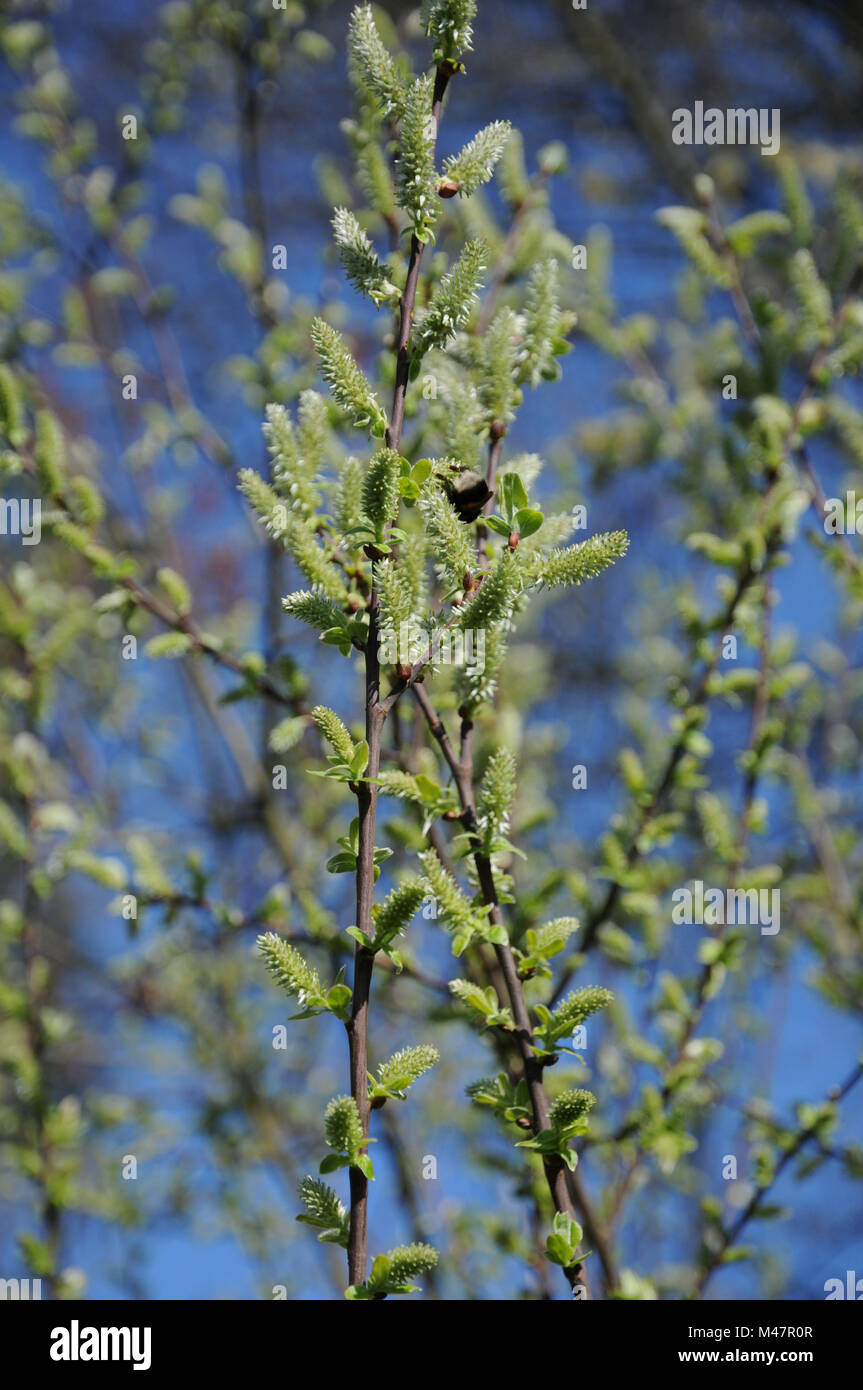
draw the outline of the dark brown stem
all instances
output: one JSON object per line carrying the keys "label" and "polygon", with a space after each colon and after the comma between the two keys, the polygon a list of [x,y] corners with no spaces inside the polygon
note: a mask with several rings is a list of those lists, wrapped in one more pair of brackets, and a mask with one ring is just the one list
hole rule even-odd
{"label": "dark brown stem", "polygon": [[[505,981],[515,1025],[514,1036],[518,1046],[531,1104],[534,1135],[550,1129],[548,1100],[543,1083],[542,1068],[534,1052],[532,1028],[522,985],[509,945],[495,945],[494,952]],[[543,1168],[555,1211],[576,1217],[566,1180],[567,1167],[560,1155],[543,1155]],[[503,912],[498,901],[490,859],[477,848],[474,855],[483,901],[491,907],[490,918],[494,925],[504,926]],[[563,1272],[574,1291],[577,1284],[582,1285],[589,1298],[589,1282],[584,1265],[578,1263]],[[469,833],[476,833],[476,814],[473,800],[472,769],[471,765],[469,801],[464,807],[463,822]]]}
{"label": "dark brown stem", "polygon": [[407,388],[409,379],[410,359],[408,350],[421,263],[424,245],[412,234],[406,283],[400,302],[400,321],[396,347],[397,355],[395,388],[390,423],[386,433],[387,447],[398,451],[403,430]]}
{"label": "dark brown stem", "polygon": [[[365,654],[366,692],[366,739],[370,752],[364,779],[357,784],[359,832],[356,884],[356,926],[371,940],[373,933],[371,913],[374,887],[374,839],[378,789],[374,781],[380,769],[382,730],[390,706],[380,701],[380,668],[378,646],[378,603],[374,586],[369,601],[370,622]],[[352,1011],[347,1027],[349,1045],[351,1094],[357,1106],[364,1137],[369,1138],[368,1059],[368,1010],[375,954],[358,942],[355,948]],[[407,278],[400,303],[395,384],[390,422],[386,434],[386,445],[397,452],[401,444],[410,367],[409,344],[424,244],[412,235]],[[349,1283],[358,1285],[366,1281],[368,1253],[367,1224],[368,1180],[358,1168],[350,1168],[351,1203],[348,1254]],[[452,72],[444,64],[436,72],[432,107],[433,133],[436,138],[443,98]]]}
{"label": "dark brown stem", "polygon": [[[373,935],[371,912],[374,883],[374,837],[378,787],[371,779],[378,777],[383,723],[386,716],[379,703],[380,678],[377,630],[377,601],[373,592],[370,608],[370,622],[366,653],[366,738],[369,749],[369,758],[364,780],[357,784],[359,838],[356,880],[356,925],[370,939]],[[358,942],[355,947],[352,1011],[347,1027],[349,1045],[351,1095],[356,1103],[365,1137],[369,1137],[368,1060],[368,1008],[375,954]],[[357,1167],[350,1169],[351,1212],[348,1251],[349,1280],[353,1284],[365,1282],[367,1261],[367,1213],[368,1179]]]}
{"label": "dark brown stem", "polygon": [[[460,756],[456,755],[444,725],[423,687],[419,685],[413,687],[415,697],[452,773],[462,811],[461,821],[474,843],[474,860],[484,903],[490,907],[492,924],[505,926],[502,910],[498,900],[490,859],[479,847],[473,783],[472,726],[469,720],[463,719]],[[550,1129],[548,1100],[543,1083],[542,1068],[534,1053],[532,1029],[521,980],[509,945],[496,945],[493,951],[504,980],[515,1025],[513,1036],[517,1044],[530,1099],[534,1134]],[[567,1179],[567,1167],[560,1155],[544,1155],[543,1160],[544,1172],[555,1210],[575,1218],[576,1214]],[[571,1288],[581,1286],[589,1299],[589,1281],[583,1264],[578,1263],[564,1271]]]}
{"label": "dark brown stem", "polygon": [[[414,234],[411,238],[407,276],[400,302],[399,326],[396,344],[396,375],[390,423],[386,433],[386,443],[389,448],[399,451],[403,429],[406,399],[410,368],[409,344],[424,245]],[[432,133],[433,145],[436,140],[443,100],[452,73],[448,66],[442,65],[436,70],[432,109]]]}

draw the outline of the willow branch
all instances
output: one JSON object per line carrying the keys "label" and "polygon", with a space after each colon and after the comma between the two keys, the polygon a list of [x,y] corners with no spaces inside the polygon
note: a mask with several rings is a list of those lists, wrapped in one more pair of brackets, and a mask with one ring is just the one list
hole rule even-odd
{"label": "willow branch", "polygon": [[[474,846],[473,856],[483,901],[490,909],[490,918],[493,925],[505,926],[503,915],[497,895],[490,858],[479,847],[474,789],[472,746],[472,727],[469,720],[463,720],[460,756],[456,754],[442,721],[422,686],[414,686],[414,695],[452,773],[461,809],[461,821]],[[512,951],[508,944],[494,946],[494,954],[504,980],[515,1024],[513,1035],[517,1044],[530,1099],[534,1134],[551,1129],[548,1098],[543,1084],[542,1067],[536,1056],[531,1022]],[[558,1154],[543,1155],[544,1173],[555,1210],[575,1218],[575,1206],[568,1186],[566,1165]],[[563,1271],[571,1287],[582,1286],[589,1298],[589,1281],[583,1263],[579,1262]]]}
{"label": "willow branch", "polygon": [[[369,940],[374,936],[371,914],[374,884],[374,839],[378,790],[375,780],[379,774],[383,725],[390,706],[380,701],[380,668],[378,644],[378,597],[373,585],[369,601],[369,631],[365,649],[366,733],[369,757],[364,780],[357,785],[359,831],[356,879],[356,925]],[[357,1106],[364,1137],[369,1138],[368,1059],[368,1013],[375,954],[359,941],[355,945],[352,1011],[347,1027],[349,1045],[351,1094]],[[412,234],[407,275],[400,303],[399,327],[396,344],[396,370],[392,408],[385,444],[397,453],[401,444],[410,367],[409,344],[424,244]],[[358,1168],[350,1167],[350,1195],[351,1201],[348,1255],[349,1283],[365,1283],[368,1257],[367,1211],[368,1201],[368,1179]],[[443,99],[452,71],[443,64],[436,71],[432,103],[433,143],[436,137]]]}
{"label": "willow branch", "polygon": [[[757,1188],[747,1204],[724,1234],[720,1243],[703,1268],[693,1291],[693,1297],[701,1297],[709,1280],[722,1262],[725,1254],[736,1242],[749,1222],[756,1214],[784,1171],[802,1149],[818,1135],[819,1124],[817,1120],[801,1130],[779,1159],[770,1182]],[[828,1100],[837,1104],[843,1100],[857,1084],[863,1075],[863,1063],[858,1063],[843,1084],[829,1093]]]}

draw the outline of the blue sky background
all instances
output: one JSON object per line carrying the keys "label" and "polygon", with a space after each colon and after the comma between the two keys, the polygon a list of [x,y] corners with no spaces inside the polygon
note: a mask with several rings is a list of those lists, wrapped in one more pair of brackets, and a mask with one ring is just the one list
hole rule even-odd
{"label": "blue sky background", "polygon": [[[672,315],[679,250],[651,214],[680,197],[632,130],[622,96],[598,75],[586,75],[571,46],[562,43],[559,5],[482,2],[468,78],[452,90],[442,134],[442,154],[458,148],[481,124],[504,115],[522,130],[529,158],[551,138],[565,141],[571,168],[555,184],[554,209],[562,232],[577,244],[596,223],[608,227],[614,242],[614,292],[623,312]],[[512,451],[553,449],[558,472],[544,485],[588,501],[591,531],[626,527],[634,539],[628,564],[607,577],[599,609],[579,594],[544,611],[542,634],[575,658],[624,642],[639,568],[690,563],[673,546],[672,515],[663,495],[663,468],[627,473],[589,495],[573,449],[578,426],[616,406],[621,372],[582,337],[563,364],[563,382],[530,394],[507,444]],[[147,177],[161,228],[148,256],[153,273],[183,285],[173,322],[183,342],[193,395],[203,411],[250,463],[261,458],[259,420],[213,370],[228,353],[253,352],[259,335],[237,290],[220,274],[199,233],[163,215],[172,195],[192,190],[197,167],[215,159],[225,171],[232,199],[240,200],[229,125],[232,93],[217,87],[194,97],[187,129],[161,141]],[[318,156],[344,150],[337,123],[350,109],[342,56],[285,78],[269,115],[263,170],[272,238],[289,246],[291,293],[318,303],[342,291],[327,253],[329,210],[316,191],[313,173]],[[147,1298],[261,1297],[260,1276],[235,1239],[216,1231],[202,1218],[161,1221],[129,1238],[92,1221],[73,1223],[65,1259],[86,1269],[92,1297],[127,1297],[131,1278]],[[828,1009],[805,984],[812,962],[802,953],[792,973],[765,977],[756,986],[765,1037],[725,1037],[740,1079],[739,1098],[762,1092],[785,1110],[800,1099],[818,1100],[847,1073],[861,1041],[859,1023]],[[157,7],[128,0],[109,5],[81,0],[56,16],[58,43],[81,97],[110,141],[116,113],[133,107],[142,46],[155,26]],[[781,5],[702,5],[722,47],[716,80],[731,85],[735,106],[791,105],[788,138],[842,142],[857,136],[800,99],[800,75],[769,37],[782,22]],[[793,1272],[786,1296],[816,1299],[825,1279],[863,1265],[859,1190],[828,1164],[795,1196],[796,1219],[748,1233],[786,1257]],[[600,780],[581,801],[568,793],[570,767],[577,762],[601,761],[619,743],[620,709],[585,683],[550,689],[533,718],[563,722],[568,731],[559,760],[561,787],[548,789],[564,826],[591,842],[620,801],[617,779]],[[218,565],[253,598],[262,581],[261,553],[251,546],[242,504],[200,462],[179,470],[169,457],[158,464],[159,479],[174,478],[189,521],[181,531],[192,574]],[[195,1082],[176,1029],[150,1025],[146,1045],[166,1048],[185,1075],[174,1093],[150,1067],[140,1037],[122,1039],[107,1077],[118,1090],[148,1095],[172,1118],[181,1139],[158,1159],[157,1184],[180,1163],[199,1200],[215,1181],[205,1143],[189,1134],[188,1086]],[[419,1152],[437,1154],[442,1179],[419,1187],[431,1240],[449,1202],[516,1209],[508,1180],[465,1164],[463,1142],[442,1112],[433,1131],[415,1136]],[[199,839],[198,789],[168,801],[136,745],[98,731],[94,739],[104,766],[141,823],[170,828],[178,844]],[[804,543],[778,581],[777,626],[796,625],[804,647],[835,631],[839,613],[824,568]],[[711,98],[702,58],[690,57],[673,29],[664,43],[653,27],[646,42],[663,108]],[[142,708],[169,709],[176,722],[170,757],[178,784],[196,774],[178,675],[154,663],[142,675]],[[675,1195],[670,1192],[652,1213],[649,1250],[624,1230],[620,1262],[643,1270],[687,1256]],[[105,964],[129,948],[100,891],[82,883],[75,907],[80,941]],[[6,128],[2,168],[52,226],[62,222],[51,187],[29,144]],[[58,368],[56,384],[109,455],[124,444],[98,403],[96,374]],[[793,9],[796,43],[841,68],[844,58],[829,13]],[[320,1248],[300,1230],[287,1255],[293,1271],[302,1270],[302,1298],[328,1294]],[[721,1155],[741,1148],[736,1114],[718,1110],[697,1161],[705,1173],[717,1174]],[[769,161],[755,158],[743,210],[777,202]],[[714,1280],[712,1297],[753,1297],[757,1287],[750,1269],[736,1265]],[[342,1038],[326,1043],[318,1064],[343,1088]],[[486,1282],[487,1297],[511,1297],[514,1271],[504,1263]],[[427,931],[423,957],[438,974],[447,972],[446,947]],[[338,46],[350,6],[333,3],[322,27]],[[383,1249],[407,1233],[387,1226],[380,1204],[374,1217],[376,1245]],[[860,1100],[851,1100],[843,1130],[845,1140],[863,1138]],[[474,1054],[477,1076],[485,1070],[482,1045],[459,1032],[459,1062]],[[240,890],[253,902],[266,878],[267,863],[257,862]],[[272,994],[261,1001],[264,1032],[286,1015]],[[455,1068],[442,1083],[452,1107],[461,1106],[462,1072]],[[629,43],[643,18],[634,4],[612,7],[612,17],[629,16]],[[381,1189],[394,1179],[383,1143],[375,1154]],[[619,192],[603,200],[590,173],[604,176]],[[835,469],[827,456],[817,459],[829,494]],[[274,1184],[272,1201],[290,1218],[291,1200]],[[15,82],[5,75],[0,92],[8,114]],[[113,494],[121,502],[126,484],[118,471]],[[341,670],[334,691],[349,699]],[[106,1005],[96,982],[93,1007]],[[100,1024],[110,1038],[110,1013]]]}

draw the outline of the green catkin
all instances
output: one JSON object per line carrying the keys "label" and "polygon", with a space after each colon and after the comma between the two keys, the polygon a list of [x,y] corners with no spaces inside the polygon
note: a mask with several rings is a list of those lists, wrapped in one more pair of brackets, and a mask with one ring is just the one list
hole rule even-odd
{"label": "green catkin", "polygon": [[192,596],[187,582],[182,576],[170,567],[162,567],[157,572],[156,579],[178,614],[185,614],[190,611],[192,604]]}
{"label": "green catkin", "polygon": [[337,1152],[353,1157],[358,1153],[363,1141],[362,1127],[356,1103],[351,1096],[339,1096],[330,1101],[324,1114],[324,1134],[327,1145]]}
{"label": "green catkin", "polygon": [[350,419],[355,429],[367,428],[376,437],[382,437],[386,427],[386,415],[381,405],[347,347],[340,333],[320,318],[313,320],[310,336],[320,358],[322,374],[336,402]]}
{"label": "green catkin", "polygon": [[399,1247],[389,1252],[387,1257],[390,1263],[390,1274],[393,1281],[398,1284],[416,1276],[430,1272],[438,1264],[438,1254],[432,1247],[424,1243],[415,1243],[408,1246]]}
{"label": "green catkin", "polygon": [[408,216],[419,241],[425,242],[431,239],[433,228],[439,214],[438,179],[434,161],[434,135],[431,120],[433,77],[430,73],[417,78],[408,90],[402,123],[397,161],[397,190],[398,204]]}
{"label": "green catkin", "polygon": [[485,642],[484,662],[459,668],[456,687],[459,706],[472,713],[479,707],[493,699],[497,686],[498,677],[507,653],[506,631],[504,625],[485,629]]}
{"label": "green catkin", "polygon": [[829,289],[820,276],[812,253],[807,248],[799,248],[788,263],[791,282],[799,305],[802,336],[805,344],[826,344],[831,338],[832,305]]}
{"label": "green catkin", "polygon": [[498,179],[506,204],[511,214],[523,206],[530,193],[530,185],[524,155],[524,142],[520,131],[513,129],[503,149],[498,172]]}
{"label": "green catkin", "polygon": [[562,1094],[555,1099],[550,1107],[549,1118],[554,1129],[563,1129],[578,1122],[586,1116],[595,1104],[596,1098],[592,1093],[584,1089],[573,1089]]}
{"label": "green catkin", "polygon": [[495,121],[478,132],[473,138],[458,154],[447,158],[443,166],[443,177],[456,185],[460,194],[466,197],[474,193],[481,185],[490,180],[501,157],[511,132],[511,124],[507,121]]}
{"label": "green catkin", "polygon": [[629,539],[624,531],[600,534],[579,544],[562,549],[556,549],[531,555],[525,573],[526,584],[549,588],[581,584],[588,579],[593,578],[624,555],[628,549]]}
{"label": "green catkin", "polygon": [[387,268],[380,260],[368,236],[361,228],[355,215],[345,208],[336,208],[333,220],[334,234],[343,267],[348,279],[360,293],[371,299],[378,308],[384,301],[399,297],[398,288],[389,280]]}
{"label": "green catkin", "polygon": [[399,455],[389,448],[383,448],[376,453],[370,462],[363,485],[362,496],[364,513],[379,531],[397,515],[399,504],[398,480],[400,463]]}
{"label": "green catkin", "polygon": [[459,625],[463,630],[485,631],[509,619],[522,586],[522,573],[514,559],[506,552],[486,573],[483,582],[460,612]]}
{"label": "green catkin", "polygon": [[561,330],[561,316],[558,297],[559,274],[557,261],[552,259],[537,266],[532,273],[529,286],[525,322],[524,340],[519,367],[519,379],[535,387],[544,379],[556,374],[554,347]]}
{"label": "green catkin", "polygon": [[475,470],[480,463],[485,425],[485,417],[477,387],[474,383],[460,378],[444,383],[443,394],[445,413],[445,434],[451,453],[464,467]]}
{"label": "green catkin", "polygon": [[238,487],[266,527],[269,534],[276,538],[283,537],[287,516],[287,508],[284,501],[272,487],[252,468],[240,469],[238,476]]}
{"label": "green catkin", "polygon": [[321,456],[312,449],[303,447],[287,410],[282,405],[268,405],[263,431],[272,462],[272,476],[281,496],[287,499],[290,509],[306,520],[319,509],[321,498],[315,480]]}
{"label": "green catkin", "polygon": [[427,535],[435,558],[438,562],[441,572],[454,587],[463,587],[465,575],[474,569],[476,559],[468,529],[461,521],[456,512],[439,486],[432,481],[423,490],[418,506],[426,525]]}
{"label": "green catkin", "polygon": [[42,409],[36,413],[35,443],[34,454],[38,474],[41,485],[51,497],[57,497],[62,494],[65,482],[67,449],[62,428],[56,416],[50,410]]}
{"label": "green catkin", "polygon": [[587,986],[571,993],[557,1005],[553,1012],[555,1031],[558,1037],[568,1036],[590,1016],[609,1005],[613,998],[611,992],[601,986]]}
{"label": "green catkin", "polygon": [[317,631],[322,633],[340,625],[342,611],[320,588],[309,591],[299,591],[283,598],[282,605],[285,612],[303,622]]}
{"label": "green catkin", "polygon": [[[360,524],[362,516],[362,497],[364,473],[360,461],[352,455],[345,460],[339,473],[335,504],[336,521],[339,532],[344,535]],[[345,544],[351,540],[349,536]]]}
{"label": "green catkin", "polygon": [[477,801],[479,826],[488,840],[508,830],[510,813],[516,790],[516,763],[512,754],[507,748],[499,748],[491,755],[482,780]]}
{"label": "green catkin", "polygon": [[384,116],[397,118],[403,114],[405,96],[404,87],[393,59],[386,48],[377,29],[370,5],[360,5],[355,8],[351,16],[348,36],[349,58],[352,75],[380,105]]}
{"label": "green catkin", "polygon": [[104,499],[95,484],[86,475],[78,474],[70,478],[66,490],[67,499],[70,510],[76,519],[86,526],[95,527],[104,519],[106,509]]}
{"label": "green catkin", "polygon": [[673,234],[686,254],[697,269],[708,279],[722,286],[728,286],[729,272],[706,235],[707,220],[702,212],[688,207],[669,207],[660,210],[656,215],[656,220]]}
{"label": "green catkin", "polygon": [[391,217],[395,209],[395,189],[388,164],[384,154],[376,140],[369,138],[358,149],[356,154],[357,168],[357,182],[371,210],[386,218]]}
{"label": "green catkin", "polygon": [[336,602],[344,602],[347,597],[347,589],[334,566],[328,553],[323,550],[305,523],[294,517],[287,517],[282,535],[283,543],[308,581]]}
{"label": "green catkin", "polygon": [[785,210],[789,218],[795,243],[800,247],[808,246],[812,241],[814,230],[814,214],[811,202],[806,191],[805,183],[795,162],[791,159],[780,156],[777,162],[777,169]]}
{"label": "green catkin", "polygon": [[385,942],[391,941],[404,930],[417,913],[426,895],[426,886],[422,879],[414,877],[393,889],[376,912],[374,920],[376,937]]}
{"label": "green catkin", "polygon": [[435,62],[447,60],[454,61],[473,48],[473,24],[477,10],[476,0],[423,0],[421,19],[428,37],[433,41]]}
{"label": "green catkin", "polygon": [[428,894],[435,900],[439,920],[456,938],[468,943],[474,935],[484,927],[486,918],[480,918],[463,892],[441,863],[434,851],[427,851],[418,855],[424,869]]}
{"label": "green catkin", "polygon": [[435,1065],[440,1055],[436,1048],[426,1043],[418,1046],[403,1048],[378,1067],[378,1084],[395,1092],[402,1092]]}
{"label": "green catkin", "polygon": [[396,769],[384,769],[379,773],[378,782],[381,793],[412,801],[421,804],[424,798],[415,775]]}
{"label": "green catkin", "polygon": [[345,763],[349,763],[354,753],[354,744],[346,727],[342,721],[333,711],[319,704],[312,711],[312,718],[323,735],[331,745],[335,752]]}
{"label": "green catkin", "polygon": [[432,349],[442,349],[468,321],[477,303],[482,274],[488,263],[488,250],[481,241],[471,241],[465,247],[459,260],[451,271],[443,277],[429,308],[418,317],[411,345],[412,356],[416,359]]}
{"label": "green catkin", "polygon": [[334,1190],[322,1181],[310,1176],[304,1176],[298,1180],[297,1191],[299,1199],[306,1209],[306,1216],[297,1218],[325,1232],[337,1232],[339,1239],[335,1242],[346,1247],[348,1240],[348,1230],[347,1211]]}
{"label": "green catkin", "polygon": [[521,395],[517,383],[518,365],[523,339],[523,324],[511,309],[505,308],[495,315],[485,339],[482,381],[480,395],[488,422],[509,423],[514,417]]}
{"label": "green catkin", "polygon": [[529,938],[531,955],[545,956],[551,946],[562,941],[565,943],[571,935],[578,931],[580,925],[578,919],[571,917],[559,917],[534,930]]}
{"label": "green catkin", "polygon": [[317,973],[294,946],[272,931],[258,938],[258,947],[272,976],[285,992],[302,1004],[306,998],[319,997],[322,992],[321,983]]}
{"label": "green catkin", "polygon": [[410,624],[414,618],[413,597],[410,587],[403,583],[401,572],[402,566],[390,560],[384,560],[375,565],[374,572],[379,604],[379,627],[381,632],[388,632],[398,637],[403,624]]}
{"label": "green catkin", "polygon": [[5,364],[0,364],[0,429],[13,447],[18,447],[24,443],[27,437],[27,431],[25,425],[24,408],[18,381],[13,371]]}
{"label": "green catkin", "polygon": [[400,581],[410,596],[411,611],[418,616],[426,607],[428,602],[426,569],[428,558],[428,550],[426,536],[420,530],[414,530],[401,544],[399,555],[398,569]]}

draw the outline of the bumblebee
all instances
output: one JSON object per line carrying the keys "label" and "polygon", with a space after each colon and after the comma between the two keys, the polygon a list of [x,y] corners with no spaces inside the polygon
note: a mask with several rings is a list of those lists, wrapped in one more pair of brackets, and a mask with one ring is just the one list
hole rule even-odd
{"label": "bumblebee", "polygon": [[478,518],[488,502],[495,495],[484,479],[476,471],[466,469],[445,481],[444,486],[449,500],[461,520],[466,523],[472,522]]}

